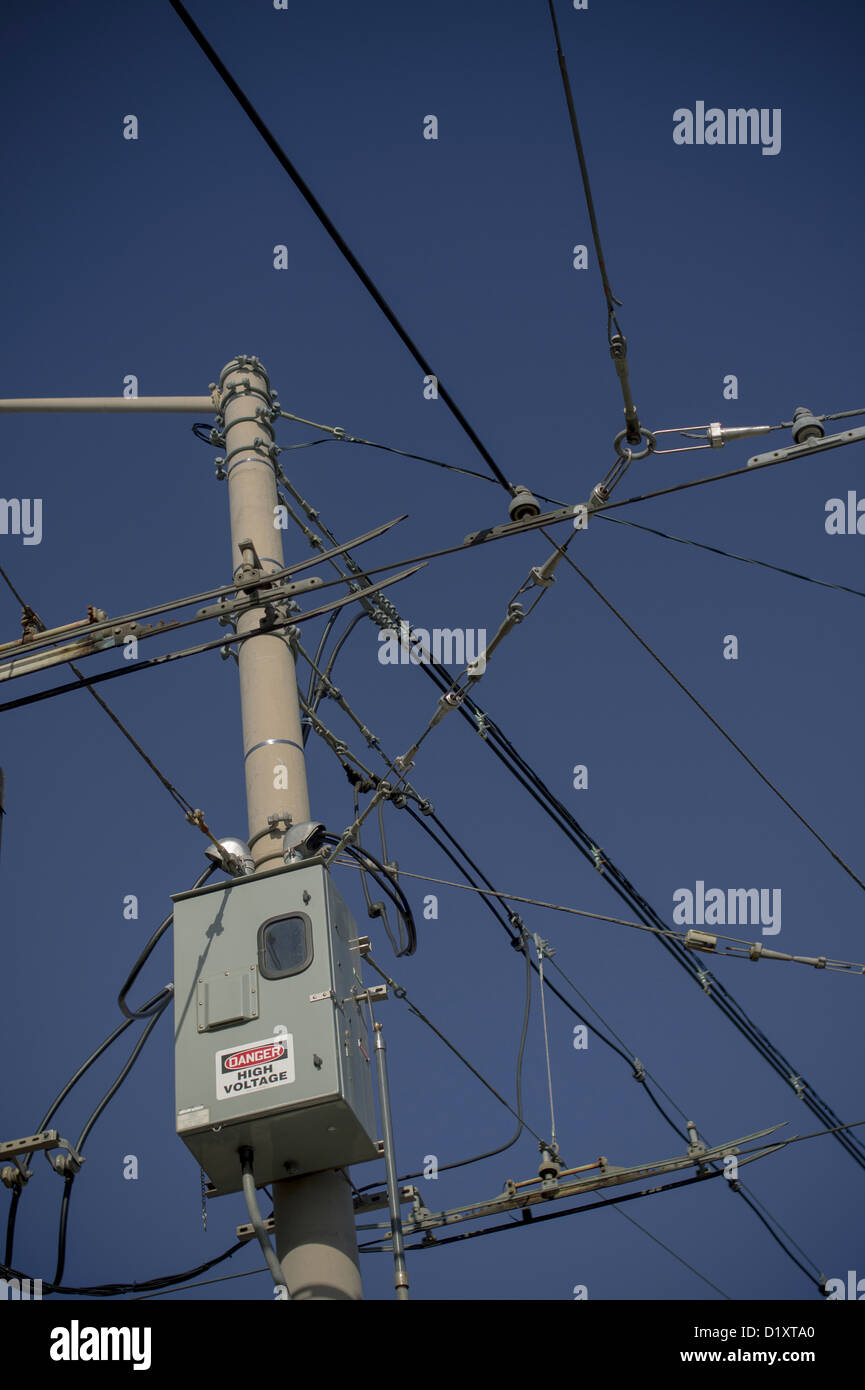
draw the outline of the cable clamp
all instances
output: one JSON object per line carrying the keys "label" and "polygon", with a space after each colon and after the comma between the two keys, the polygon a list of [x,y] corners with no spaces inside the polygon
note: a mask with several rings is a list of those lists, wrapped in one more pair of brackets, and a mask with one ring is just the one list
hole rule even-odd
{"label": "cable clamp", "polygon": [[646,1077],[646,1071],[644,1066],[636,1057],[633,1062],[635,1063],[632,1075],[639,1082],[644,1082]]}
{"label": "cable clamp", "polygon": [[603,873],[607,862],[600,848],[592,844],[591,847],[591,852],[596,870]]}
{"label": "cable clamp", "polygon": [[802,1082],[802,1077],[791,1075],[788,1080],[798,1098],[801,1099],[805,1099],[805,1091]]}

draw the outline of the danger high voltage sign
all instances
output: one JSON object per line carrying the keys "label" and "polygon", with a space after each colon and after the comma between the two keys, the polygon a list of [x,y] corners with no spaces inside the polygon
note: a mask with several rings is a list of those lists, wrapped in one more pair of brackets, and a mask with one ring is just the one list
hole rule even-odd
{"label": "danger high voltage sign", "polygon": [[270,1038],[226,1049],[216,1053],[216,1093],[219,1100],[258,1090],[266,1090],[295,1081],[295,1073],[292,1034],[282,1033]]}

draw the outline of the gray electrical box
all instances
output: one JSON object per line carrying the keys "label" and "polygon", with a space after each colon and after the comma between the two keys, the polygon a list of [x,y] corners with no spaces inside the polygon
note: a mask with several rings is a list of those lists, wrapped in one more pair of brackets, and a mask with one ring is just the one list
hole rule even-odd
{"label": "gray electrical box", "polygon": [[373,1098],[371,1046],[365,1012],[357,927],[323,865],[302,863],[174,895],[175,1063],[177,1131],[208,1176],[217,1195],[241,1189],[240,1147],[253,1148],[256,1185],[378,1158]]}

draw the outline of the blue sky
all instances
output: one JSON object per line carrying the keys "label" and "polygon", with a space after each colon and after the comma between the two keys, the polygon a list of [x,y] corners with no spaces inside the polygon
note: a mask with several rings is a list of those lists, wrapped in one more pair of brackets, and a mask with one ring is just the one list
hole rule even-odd
{"label": "blue sky", "polygon": [[[481,472],[485,466],[440,401],[424,400],[421,374],[168,5],[48,4],[6,18],[4,272],[0,396],[120,395],[130,373],[143,394],[202,394],[237,352],[260,356],[288,412]],[[235,6],[216,0],[191,11],[512,481],[580,502],[610,467],[623,404],[606,343],[604,304],[545,4],[516,3]],[[862,192],[852,153],[862,147],[861,14],[847,3],[689,5],[591,2],[582,12],[557,7],[636,404],[648,427],[778,424],[804,403],[819,413],[863,407]],[[795,953],[862,960],[861,891],[564,564],[549,595],[492,658],[476,698],[662,917],[683,885],[781,888],[784,926],[766,945]],[[115,994],[143,942],[203,866],[203,842],[92,700],[81,692],[2,714],[0,756],[8,782],[0,882],[3,946],[2,1138],[30,1132],[61,1085],[119,1020]],[[596,520],[568,552],[844,860],[862,877],[861,599]],[[90,603],[117,615],[225,582],[230,576],[227,491],[184,416],[28,416],[0,419],[3,497],[43,500],[42,543],[0,534],[0,565],[49,626],[81,618]],[[525,924],[554,944],[558,964],[712,1142],[784,1122],[800,1135],[822,1127],[656,943],[626,928],[525,907]],[[171,1031],[164,1020],[92,1135],[71,1202],[67,1282],[139,1281],[199,1264],[232,1243],[243,1199],[215,1201],[202,1231],[198,1169],[173,1130]],[[568,1300],[579,1283],[592,1299],[717,1300],[720,1295],[611,1209],[410,1257],[412,1295],[423,1300]],[[863,589],[862,535],[826,535],[826,501],[863,488],[861,444],[620,509],[614,515],[840,584]],[[453,715],[425,743],[411,778],[498,889],[614,916],[631,915],[463,722]],[[420,920],[417,956],[394,963],[382,938],[376,957],[510,1101],[522,1005],[521,965],[476,895],[404,879]],[[361,553],[374,566],[445,546],[508,518],[501,488],[394,456],[337,442],[282,455],[283,468],[341,539],[407,511],[407,521]],[[102,692],[153,758],[220,834],[246,834],[236,667],[212,654],[110,683]],[[794,965],[716,960],[710,968],[845,1122],[862,1119],[860,981]],[[470,1155],[507,1139],[512,1118],[396,1000],[384,1010],[400,1172]],[[572,1016],[552,998],[547,1009],[560,1148],[568,1164],[653,1162],[683,1149],[619,1060],[596,1039],[575,1051]],[[718,1181],[625,1206],[627,1213],[735,1300],[819,1297],[747,1208]],[[815,1138],[749,1167],[746,1183],[829,1278],[862,1267],[862,1172],[833,1138]],[[532,534],[434,562],[392,596],[418,627],[497,629],[511,596],[550,546]],[[381,666],[374,628],[360,624],[338,659],[336,682],[393,757],[413,743],[434,710],[435,689],[415,668]],[[674,144],[673,111],[697,104],[781,110],[781,151]],[[15,1265],[50,1279],[62,1183],[40,1160],[20,1207]],[[507,1154],[424,1185],[432,1209],[475,1202],[536,1171],[537,1142],[528,1134]],[[616,495],[624,498],[743,465],[761,442],[634,462]],[[312,740],[307,761],[314,814],[338,832],[352,819],[348,786],[329,749]],[[390,810],[388,847],[404,869],[454,879],[454,869],[409,820]],[[73,1138],[129,1052],[129,1032],[62,1108],[60,1131]],[[527,1121],[541,1133],[550,1123],[537,993],[523,1080]],[[269,1299],[269,1275],[260,1274],[169,1298]],[[362,1263],[367,1298],[392,1297],[390,1260],[375,1254]],[[20,612],[8,589],[0,592],[1,640],[17,636]],[[166,943],[142,983],[162,986],[172,968]],[[367,923],[356,876],[338,871],[360,925]],[[4,699],[66,679],[66,672],[17,681]],[[277,442],[299,444],[315,432],[283,420]],[[322,714],[364,756],[348,722],[328,704]],[[258,1268],[251,1248],[214,1273]],[[424,892],[439,892],[439,920],[421,919]],[[574,245],[589,245],[589,269],[572,268]],[[139,920],[123,920],[125,895],[138,895]],[[722,658],[725,635],[739,637],[739,660]],[[125,115],[138,116],[139,139],[123,139]],[[274,246],[288,246],[288,269],[273,269]],[[426,115],[438,116],[438,140],[422,138]],[[573,788],[574,765],[588,766],[589,787]],[[725,375],[738,377],[738,399],[722,398]],[[138,1180],[123,1179],[128,1154],[139,1158]]]}

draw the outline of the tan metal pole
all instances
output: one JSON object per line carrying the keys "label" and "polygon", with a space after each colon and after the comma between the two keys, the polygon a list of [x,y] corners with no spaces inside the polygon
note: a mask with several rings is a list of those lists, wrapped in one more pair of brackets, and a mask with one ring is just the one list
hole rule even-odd
{"label": "tan metal pole", "polygon": [[[310,820],[310,813],[294,661],[288,643],[281,635],[261,635],[240,645],[239,666],[250,848],[257,871],[281,864],[285,825]],[[258,562],[266,574],[283,568],[282,531],[275,524],[278,502],[273,463],[269,451],[273,443],[271,386],[265,370],[256,358],[239,357],[224,367],[219,384],[220,414],[224,424],[230,504],[234,576],[238,577],[243,566]],[[353,1208],[348,1184],[342,1173],[328,1172],[273,1183],[277,1252],[290,1297],[305,1300],[356,1300],[362,1297]],[[255,609],[239,618],[238,633],[258,628],[264,609]]]}

